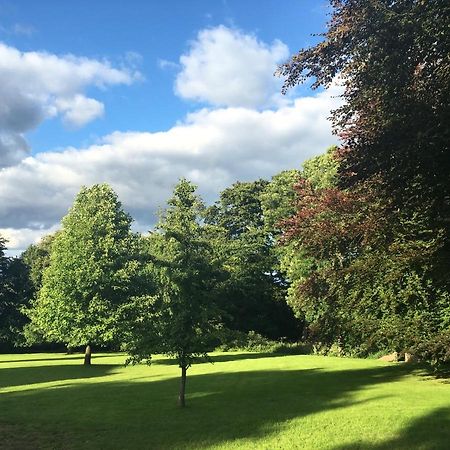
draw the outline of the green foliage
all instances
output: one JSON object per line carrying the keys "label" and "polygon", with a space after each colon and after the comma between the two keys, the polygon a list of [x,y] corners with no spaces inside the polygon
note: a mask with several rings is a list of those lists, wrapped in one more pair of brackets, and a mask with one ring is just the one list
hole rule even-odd
{"label": "green foliage", "polygon": [[151,262],[148,270],[152,272],[156,284],[154,295],[135,297],[131,303],[123,306],[121,316],[124,328],[123,338],[124,348],[130,355],[129,362],[135,363],[145,359],[149,362],[152,354],[161,353],[175,358],[181,368],[187,369],[198,356],[205,356],[214,344],[215,331],[220,320],[220,311],[215,303],[218,288],[224,277],[220,262],[208,241],[207,226],[202,223],[201,218],[203,204],[195,193],[195,186],[183,178],[176,187],[173,195],[155,233],[151,234],[147,241]]}
{"label": "green foliage", "polygon": [[29,269],[30,277],[34,290],[35,296],[42,286],[42,280],[44,271],[50,264],[50,256],[52,244],[58,232],[45,236],[36,244],[32,244],[22,253],[21,257],[22,261],[26,264]]}
{"label": "green foliage", "polygon": [[116,308],[125,302],[140,284],[135,282],[140,270],[139,262],[135,259],[138,247],[137,240],[130,232],[131,218],[123,211],[115,193],[107,184],[82,188],[69,212],[63,219],[61,231],[55,236],[51,245],[50,265],[44,270],[41,290],[29,313],[35,328],[41,331],[47,340],[67,343],[70,346],[93,344],[105,344],[113,341]]}
{"label": "green foliage", "polygon": [[260,194],[260,199],[263,215],[265,228],[271,233],[276,234],[280,233],[280,222],[285,219],[291,217],[295,212],[296,194],[294,186],[300,179],[300,171],[295,169],[280,172],[280,173],[273,176],[270,182]]}
{"label": "green foliage", "polygon": [[335,146],[331,146],[325,153],[309,159],[303,163],[303,168],[301,172],[301,177],[309,181],[313,188],[318,189],[322,189],[337,186],[338,182],[338,169],[339,165],[337,157],[337,152],[338,148]]}
{"label": "green foliage", "polygon": [[238,182],[221,192],[219,202],[206,211],[206,221],[226,229],[230,238],[235,238],[252,229],[260,229],[264,223],[260,200],[260,195],[269,182],[261,179],[256,181],[246,183]]}
{"label": "green foliage", "polygon": [[[441,239],[426,228],[427,219],[417,215],[414,221],[406,220],[400,213],[393,217],[387,213],[390,205],[385,203],[379,193],[380,186],[369,182],[359,191],[343,191],[336,189],[313,189],[308,182],[298,186],[298,213],[286,223],[285,236],[288,251],[298,252],[299,259],[294,259],[287,268],[294,281],[288,299],[299,316],[303,316],[308,323],[308,337],[329,352],[330,347],[336,344],[341,354],[364,356],[379,351],[416,352],[418,348],[424,349],[427,341],[431,342],[448,327],[449,296],[447,290],[441,290],[433,277],[435,270],[430,262],[442,244]],[[421,240],[414,236],[420,230]]]}
{"label": "green foliage", "polygon": [[227,312],[224,323],[228,328],[248,332],[253,330],[272,339],[283,337],[294,338],[298,337],[298,325],[284,299],[286,285],[277,268],[278,264],[272,233],[264,226],[265,219],[261,198],[269,184],[261,179],[254,182],[236,183],[222,192],[219,201],[206,212],[207,222],[215,226],[216,238],[214,244],[222,256],[225,268],[229,274],[228,281],[224,283],[221,298],[222,309]]}
{"label": "green foliage", "polygon": [[31,293],[31,286],[27,269],[20,259],[7,257],[5,254],[6,248],[6,240],[0,235],[0,346],[5,347],[21,344],[22,340],[22,332],[24,325],[28,322],[27,318],[23,313],[23,309],[28,305]]}
{"label": "green foliage", "polygon": [[[337,182],[337,163],[335,155],[336,147],[330,147],[325,154],[314,157],[304,162],[302,171],[288,171],[274,176],[265,193],[273,199],[273,205],[277,204],[282,205],[279,209],[275,209],[278,227],[286,227],[304,200],[299,194],[298,187],[304,184],[306,180],[312,191],[323,188],[333,188]],[[299,243],[282,238],[283,244],[275,249],[279,260],[279,269],[289,282],[286,295],[286,299],[298,318],[304,320],[307,314],[304,309],[298,307],[297,294],[300,286],[311,272],[316,262],[315,256],[304,251]],[[265,216],[270,217],[270,203],[262,203],[266,206]],[[306,192],[302,191],[300,195],[304,196]],[[276,231],[280,233],[281,229]]]}
{"label": "green foliage", "polygon": [[299,342],[293,343],[271,340],[253,331],[246,333],[240,331],[223,329],[220,333],[219,336],[221,343],[216,350],[225,352],[234,351],[262,352],[264,353],[292,355],[307,354],[311,353],[311,346],[308,344]]}

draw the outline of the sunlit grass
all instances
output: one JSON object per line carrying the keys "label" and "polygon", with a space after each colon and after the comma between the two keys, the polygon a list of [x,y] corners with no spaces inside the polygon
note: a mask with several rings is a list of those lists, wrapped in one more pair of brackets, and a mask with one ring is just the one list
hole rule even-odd
{"label": "sunlit grass", "polygon": [[450,384],[436,380],[404,365],[394,365],[372,360],[344,359],[313,356],[292,356],[270,357],[252,354],[227,353],[213,355],[214,363],[197,364],[188,370],[187,407],[181,411],[176,404],[179,370],[176,365],[160,358],[151,366],[124,367],[125,355],[94,355],[93,367],[82,367],[82,355],[44,354],[0,356],[0,448],[58,448],[117,449],[224,448],[287,449],[298,448],[445,449],[450,447]]}

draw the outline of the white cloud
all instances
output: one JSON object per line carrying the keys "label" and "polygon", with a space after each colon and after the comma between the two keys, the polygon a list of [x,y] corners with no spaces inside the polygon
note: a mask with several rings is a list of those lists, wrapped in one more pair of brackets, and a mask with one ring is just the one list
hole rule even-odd
{"label": "white cloud", "polygon": [[[48,117],[61,114],[64,121],[73,126],[81,126],[102,115],[104,107],[99,101],[85,96],[83,91],[92,85],[101,89],[111,85],[129,84],[141,76],[138,72],[122,68],[117,70],[108,62],[70,55],[59,56],[44,52],[23,52],[0,42],[0,167],[8,166],[21,160],[28,150],[23,134],[36,127]],[[22,142],[17,146],[10,143]]]}
{"label": "white cloud", "polygon": [[215,28],[203,30],[198,33],[196,40],[191,43],[188,53],[180,57],[181,70],[177,77],[175,88],[177,94],[183,98],[204,102],[218,106],[267,107],[280,102],[280,91],[281,81],[273,76],[276,66],[285,61],[289,55],[289,49],[285,44],[278,40],[269,45],[260,41],[254,36],[224,26],[220,26]]}
{"label": "white cloud", "polygon": [[5,246],[9,249],[24,249],[31,244],[38,243],[43,236],[55,232],[59,227],[57,224],[47,229],[40,229],[24,228],[20,229],[10,228],[0,228],[0,235],[5,238],[7,242]]}
{"label": "white cloud", "polygon": [[334,88],[313,96],[296,99],[293,103],[274,110],[258,111],[240,107],[216,109],[204,109],[188,116],[184,121],[164,132],[117,132],[105,137],[102,142],[84,149],[69,148],[59,153],[48,152],[24,159],[20,164],[0,170],[0,227],[15,229],[14,245],[19,248],[57,225],[72,203],[81,186],[102,182],[110,183],[117,192],[125,207],[139,223],[139,229],[145,229],[155,221],[157,208],[163,207],[179,177],[187,177],[200,186],[200,192],[207,201],[213,201],[221,190],[238,180],[245,181],[263,177],[268,178],[279,171],[299,166],[306,158],[322,152],[337,140],[331,134],[331,126],[326,118],[339,101],[332,96],[338,91]]}
{"label": "white cloud", "polygon": [[80,127],[97,118],[103,116],[104,112],[104,105],[100,102],[94,99],[86,97],[82,95],[75,95],[74,97],[68,98],[60,98],[55,101],[56,109],[63,114],[63,119],[65,123],[76,127]]}

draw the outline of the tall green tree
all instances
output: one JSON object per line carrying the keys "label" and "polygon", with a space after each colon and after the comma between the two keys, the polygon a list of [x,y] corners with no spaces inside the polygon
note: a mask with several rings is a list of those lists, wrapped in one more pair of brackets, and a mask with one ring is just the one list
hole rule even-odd
{"label": "tall green tree", "polygon": [[300,181],[301,172],[296,169],[283,171],[273,176],[271,180],[260,194],[260,199],[264,222],[265,229],[275,238],[278,236],[281,230],[281,222],[290,217],[295,213],[297,196],[294,186]]}
{"label": "tall green tree", "polygon": [[130,231],[131,217],[124,212],[115,192],[106,183],[82,188],[75,200],[74,204],[62,221],[62,229],[53,240],[49,266],[44,271],[41,290],[29,313],[34,325],[41,330],[47,340],[66,343],[70,347],[86,345],[85,364],[89,365],[91,361],[91,344],[105,345],[114,341],[115,310],[133,294],[134,280],[139,270],[139,262],[135,259],[136,239]]}
{"label": "tall green tree", "polygon": [[150,261],[149,271],[153,273],[155,288],[153,295],[135,297],[132,302],[122,308],[122,315],[124,348],[130,355],[130,362],[135,363],[145,359],[149,362],[153,353],[165,354],[176,359],[181,370],[179,405],[184,408],[187,373],[188,368],[194,363],[197,357],[205,357],[214,344],[215,331],[221,319],[221,314],[216,302],[220,284],[224,277],[220,259],[216,255],[208,239],[208,226],[203,224],[202,215],[204,208],[200,199],[195,192],[197,187],[183,178],[175,188],[173,196],[168,202],[168,206],[155,231],[147,239]]}
{"label": "tall green tree", "polygon": [[[284,239],[282,235],[286,222],[297,213],[300,201],[298,188],[306,179],[313,189],[331,187],[337,183],[337,163],[335,154],[336,148],[331,146],[326,153],[309,159],[304,162],[301,170],[294,169],[282,172],[273,176],[270,182],[265,188],[260,197],[264,218],[265,228],[272,238],[274,245],[273,252],[277,260],[276,269],[279,273],[279,277],[283,279],[286,286],[285,299],[293,310],[297,318],[304,322],[305,318],[305,311],[298,307],[298,290],[301,283],[310,272],[314,264],[314,259],[311,255],[307,255],[295,241]],[[284,245],[279,245],[282,239]],[[304,327],[302,332],[306,331]]]}

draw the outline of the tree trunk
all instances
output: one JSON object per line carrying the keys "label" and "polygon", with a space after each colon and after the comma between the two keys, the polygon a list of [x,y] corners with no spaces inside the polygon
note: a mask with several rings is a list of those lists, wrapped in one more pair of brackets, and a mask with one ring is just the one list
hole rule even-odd
{"label": "tree trunk", "polygon": [[84,360],[84,365],[91,365],[91,348],[89,344],[86,347],[85,351]]}
{"label": "tree trunk", "polygon": [[186,373],[187,369],[186,366],[182,366],[181,369],[182,372],[181,375],[180,390],[178,402],[180,407],[185,407],[185,397],[186,377]]}

